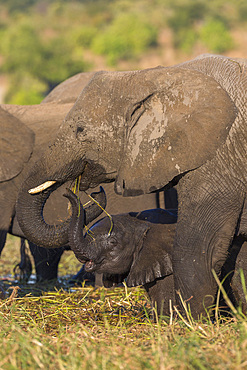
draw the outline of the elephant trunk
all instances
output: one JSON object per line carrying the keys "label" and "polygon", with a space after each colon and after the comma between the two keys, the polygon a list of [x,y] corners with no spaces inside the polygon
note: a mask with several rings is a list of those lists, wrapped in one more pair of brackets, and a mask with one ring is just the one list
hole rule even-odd
{"label": "elephant trunk", "polygon": [[[75,111],[74,106],[61,126],[54,141],[46,147],[44,153],[29,172],[27,177],[20,190],[16,206],[16,211],[18,222],[26,238],[37,245],[49,248],[59,247],[68,244],[69,220],[53,226],[47,225],[43,217],[43,209],[45,205],[45,201],[52,192],[62,185],[68,182],[73,181],[81,174],[80,190],[86,190],[97,186],[102,183],[115,180],[116,176],[116,169],[119,165],[117,155],[111,155],[112,160],[108,160],[108,154],[104,155],[105,153],[100,146],[107,147],[103,136],[98,134],[98,126],[90,121],[86,122],[77,122],[75,127],[74,117]],[[109,139],[112,141],[112,135]]]}
{"label": "elephant trunk", "polygon": [[[20,211],[18,214],[18,222],[26,238],[34,243],[39,246],[43,246],[49,248],[54,248],[62,246],[68,245],[68,237],[69,219],[55,225],[50,225],[46,223],[43,216],[43,212],[44,206],[51,193],[57,189],[61,184],[57,183],[48,189],[35,196],[30,194],[29,195],[27,191],[21,190],[19,198],[17,202],[17,206]],[[35,235],[33,234],[35,229]]]}
{"label": "elephant trunk", "polygon": [[[92,253],[90,244],[87,238],[84,238],[83,231],[83,227],[95,219],[102,211],[100,207],[95,203],[85,209],[83,207],[79,199],[71,190],[67,189],[67,193],[64,194],[65,197],[69,199],[72,207],[72,214],[69,233],[69,243],[72,250],[77,258],[80,262],[84,262],[90,260],[90,256]],[[102,187],[100,187],[101,197],[102,198],[101,205],[104,209],[106,205],[106,199],[105,194]],[[94,193],[90,195],[94,198]]]}
{"label": "elephant trunk", "polygon": [[[52,176],[47,174],[47,167],[46,162],[51,163],[46,158],[39,161],[32,169],[28,177],[21,187],[16,204],[17,216],[18,222],[26,238],[37,245],[49,248],[54,248],[68,245],[68,234],[70,219],[60,222],[55,225],[50,225],[45,222],[43,215],[43,211],[45,204],[51,193],[60,187],[64,183],[72,180],[82,173],[85,165],[82,160],[69,164],[68,167],[73,174],[64,178],[58,173],[53,172]],[[50,180],[55,180],[53,185],[37,194],[31,194],[29,189]],[[56,160],[59,161],[58,155]],[[51,164],[49,170],[53,165]]]}

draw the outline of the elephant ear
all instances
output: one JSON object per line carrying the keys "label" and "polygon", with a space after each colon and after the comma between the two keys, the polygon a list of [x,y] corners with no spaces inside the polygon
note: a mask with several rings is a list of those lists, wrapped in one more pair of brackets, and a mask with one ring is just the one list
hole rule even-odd
{"label": "elephant ear", "polygon": [[126,282],[127,286],[131,287],[145,284],[153,281],[158,278],[167,276],[173,273],[171,256],[166,251],[162,243],[155,243],[153,239],[159,238],[159,234],[158,236],[152,235],[152,243],[148,242],[144,236],[139,246],[135,252],[133,262],[129,273]]}
{"label": "elephant ear", "polygon": [[22,170],[25,164],[29,159],[32,152],[34,141],[34,135],[32,131],[20,121],[7,112],[0,108],[0,130],[1,134],[0,139],[0,182],[6,181],[11,179],[18,175]]}
{"label": "elephant ear", "polygon": [[214,79],[199,72],[177,67],[157,69],[157,78],[160,82],[157,91],[141,102],[130,115],[132,123],[128,129],[127,142],[125,149],[125,156],[120,167],[115,186],[116,192],[128,196],[151,192],[163,187],[179,175],[196,168],[212,158],[220,146],[225,143],[228,134],[237,114],[236,107],[226,92]]}

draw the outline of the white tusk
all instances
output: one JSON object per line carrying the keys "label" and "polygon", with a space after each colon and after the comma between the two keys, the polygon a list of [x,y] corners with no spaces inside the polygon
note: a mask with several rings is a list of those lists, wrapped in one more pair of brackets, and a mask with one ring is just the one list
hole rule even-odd
{"label": "white tusk", "polygon": [[29,190],[28,189],[28,193],[32,194],[36,194],[43,191],[51,186],[57,182],[55,181],[48,181],[36,187]]}

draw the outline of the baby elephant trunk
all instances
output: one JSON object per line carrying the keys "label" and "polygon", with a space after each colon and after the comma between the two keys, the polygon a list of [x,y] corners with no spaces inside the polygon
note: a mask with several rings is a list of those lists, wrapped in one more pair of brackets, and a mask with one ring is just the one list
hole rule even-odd
{"label": "baby elephant trunk", "polygon": [[84,209],[79,199],[72,191],[68,189],[64,196],[69,199],[72,207],[72,214],[70,226],[69,231],[69,244],[77,259],[82,263],[86,261],[90,260],[90,256],[92,252],[87,238],[84,238],[83,232],[83,228],[95,219],[102,213],[106,206],[106,195],[103,188],[100,186],[100,191],[90,194],[94,201],[91,205]]}

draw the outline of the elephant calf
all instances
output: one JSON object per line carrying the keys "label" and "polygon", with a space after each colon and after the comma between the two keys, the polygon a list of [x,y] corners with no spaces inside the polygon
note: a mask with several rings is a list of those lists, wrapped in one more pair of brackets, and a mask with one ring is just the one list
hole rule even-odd
{"label": "elephant calf", "polygon": [[[98,272],[104,274],[104,286],[109,287],[126,279],[126,285],[130,287],[141,285],[145,288],[154,306],[157,306],[158,314],[170,315],[170,305],[175,305],[174,279],[171,258],[177,218],[177,210],[152,209],[140,212],[132,212],[112,216],[112,231],[110,218],[106,217],[95,223],[84,236],[82,227],[86,213],[74,194],[69,189],[65,195],[71,202],[73,211],[69,235],[70,245],[79,261],[85,262],[85,270],[89,272]],[[228,259],[222,270],[222,278],[238,268],[244,265],[244,256],[247,252],[247,242],[242,246],[244,239],[238,236],[230,251]],[[235,273],[233,279],[231,274],[225,282],[225,289],[235,304],[245,301],[239,276]],[[244,303],[243,310],[247,309]]]}

